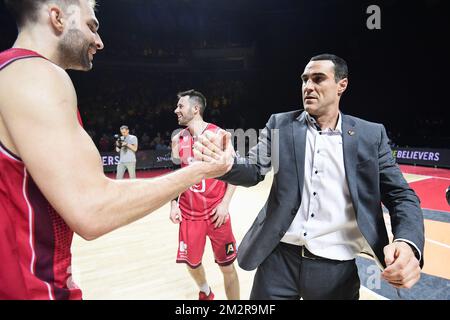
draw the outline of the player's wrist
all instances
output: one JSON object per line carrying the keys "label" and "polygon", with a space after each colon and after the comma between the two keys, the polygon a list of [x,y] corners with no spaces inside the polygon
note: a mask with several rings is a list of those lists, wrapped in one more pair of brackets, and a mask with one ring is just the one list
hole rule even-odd
{"label": "player's wrist", "polygon": [[224,208],[228,209],[230,204],[228,201],[222,201],[220,205]]}
{"label": "player's wrist", "polygon": [[197,184],[207,177],[208,172],[206,168],[202,164],[202,162],[198,162],[194,161],[189,166],[185,167],[186,170],[190,170],[191,175],[189,175],[190,185],[192,185]]}

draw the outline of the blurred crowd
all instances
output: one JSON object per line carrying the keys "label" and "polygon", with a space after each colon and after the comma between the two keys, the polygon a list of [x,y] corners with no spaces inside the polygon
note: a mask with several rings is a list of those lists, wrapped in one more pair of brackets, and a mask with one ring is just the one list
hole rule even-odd
{"label": "blurred crowd", "polygon": [[[75,81],[79,95],[79,107],[85,128],[99,149],[105,152],[114,150],[115,134],[119,133],[119,127],[124,124],[129,126],[131,134],[136,135],[139,140],[139,148],[143,150],[147,149],[166,150],[170,148],[170,144],[172,132],[179,128],[174,112],[177,102],[177,92],[193,89],[201,91],[207,97],[207,106],[204,117],[206,121],[214,123],[224,128],[246,127],[244,118],[240,113],[240,109],[245,101],[245,83],[241,78],[218,79],[213,75],[200,77],[194,73],[144,73],[129,75],[126,71],[122,71],[122,75],[118,77],[118,70],[110,74],[103,72],[100,78],[83,81]],[[97,78],[93,73],[91,78]]]}
{"label": "blurred crowd", "polygon": [[[139,72],[121,69],[122,70],[103,70],[99,72],[72,74],[79,98],[78,102],[85,128],[101,152],[114,151],[115,134],[119,134],[119,127],[124,124],[130,126],[130,133],[138,137],[140,150],[169,150],[172,133],[179,128],[174,112],[177,102],[177,92],[194,89],[203,93],[207,99],[207,106],[204,117],[206,121],[214,123],[223,128],[237,129],[261,128],[266,118],[265,113],[262,120],[254,120],[267,109],[266,102],[261,100],[255,93],[255,88],[250,86],[259,80],[237,73],[226,75],[219,73],[181,72]],[[420,114],[411,118],[407,123],[394,118],[382,119],[367,119],[385,124],[392,147],[411,147],[448,148],[450,144],[450,137],[447,126],[449,120],[439,116],[433,117]],[[273,109],[273,112],[289,111]]]}
{"label": "blurred crowd", "polygon": [[449,120],[439,115],[432,116],[431,114],[425,117],[423,116],[416,117],[410,120],[407,125],[399,126],[400,121],[393,123],[389,123],[385,124],[387,129],[391,147],[414,147],[429,148],[450,149],[450,136],[448,128]]}

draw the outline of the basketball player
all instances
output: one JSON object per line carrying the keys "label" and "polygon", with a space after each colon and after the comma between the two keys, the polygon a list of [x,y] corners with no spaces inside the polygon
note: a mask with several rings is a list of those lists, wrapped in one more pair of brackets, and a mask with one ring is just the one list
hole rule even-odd
{"label": "basketball player", "polygon": [[[223,274],[226,294],[229,300],[239,300],[239,282],[236,270],[233,264],[237,254],[236,249],[236,242],[232,231],[229,213],[229,205],[236,187],[215,179],[203,179],[200,183],[191,187],[180,195],[178,199],[172,200],[170,218],[173,223],[179,223],[179,245],[177,257],[177,263],[186,263],[190,274],[200,289],[199,300],[213,300],[214,295],[207,282],[204,268],[201,263],[207,236],[210,238],[216,262]],[[194,157],[192,149],[197,136],[209,131],[215,133],[219,129],[216,125],[203,121],[203,115],[206,105],[206,100],[203,94],[194,90],[178,93],[179,100],[175,112],[178,117],[179,125],[188,127],[172,138],[172,157],[180,160],[181,167],[189,167]]]}
{"label": "basketball player", "polygon": [[[82,127],[77,108],[77,96],[66,69],[91,70],[94,55],[104,47],[98,32],[99,23],[94,12],[94,1],[84,0],[4,0],[18,24],[19,33],[13,48],[0,53],[0,275],[0,299],[82,299],[81,290],[73,283],[71,275],[71,246],[73,231],[89,241],[143,217],[160,207],[191,186],[205,179],[221,175],[229,168],[229,160],[217,157],[217,162],[212,165],[200,162],[163,177],[150,180],[134,180],[118,181],[109,179],[104,175],[100,155],[94,144]],[[230,149],[230,135],[225,135],[227,148]]]}

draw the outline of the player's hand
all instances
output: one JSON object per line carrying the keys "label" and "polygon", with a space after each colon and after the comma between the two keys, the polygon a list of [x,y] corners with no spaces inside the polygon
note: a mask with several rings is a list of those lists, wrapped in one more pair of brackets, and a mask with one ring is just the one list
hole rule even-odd
{"label": "player's hand", "polygon": [[231,134],[223,130],[219,130],[216,134],[209,131],[199,136],[198,140],[194,145],[194,150],[193,150],[195,159],[200,162],[203,167],[205,175],[205,178],[213,178],[222,176],[231,170],[233,165],[234,157],[233,159],[234,151],[231,141]]}
{"label": "player's hand", "polygon": [[179,209],[178,202],[177,204],[174,200],[171,205],[171,209],[169,219],[175,224],[179,224],[182,220],[181,214],[181,210]]}
{"label": "player's hand", "polygon": [[215,228],[218,228],[224,224],[227,220],[229,216],[229,210],[228,205],[224,204],[225,203],[221,203],[212,211],[211,215],[211,219],[215,224]]}
{"label": "player's hand", "polygon": [[387,267],[382,274],[382,277],[392,285],[397,288],[411,288],[420,278],[420,265],[411,247],[405,242],[397,241],[399,242],[394,242],[384,247],[385,260]]}

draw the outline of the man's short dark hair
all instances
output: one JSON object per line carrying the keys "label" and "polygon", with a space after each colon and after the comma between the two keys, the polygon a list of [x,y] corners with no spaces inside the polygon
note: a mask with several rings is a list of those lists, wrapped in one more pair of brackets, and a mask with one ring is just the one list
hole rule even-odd
{"label": "man's short dark hair", "polygon": [[178,93],[177,96],[179,99],[183,97],[188,96],[191,101],[195,104],[197,104],[200,108],[200,114],[202,117],[207,104],[205,96],[201,93],[197,91],[192,89],[187,91],[181,92]]}
{"label": "man's short dark hair", "polygon": [[334,65],[335,73],[335,81],[337,82],[345,78],[348,78],[348,68],[347,64],[345,60],[333,54],[322,54],[314,56],[309,60],[311,61],[332,61]]}
{"label": "man's short dark hair", "polygon": [[[36,22],[38,18],[38,9],[44,4],[51,1],[49,0],[4,0],[5,5],[15,19],[18,27],[22,27],[28,22]],[[80,0],[51,0],[55,3],[60,4],[63,8],[69,5],[74,4],[80,4]],[[96,4],[96,0],[88,0],[88,1],[94,9]]]}

